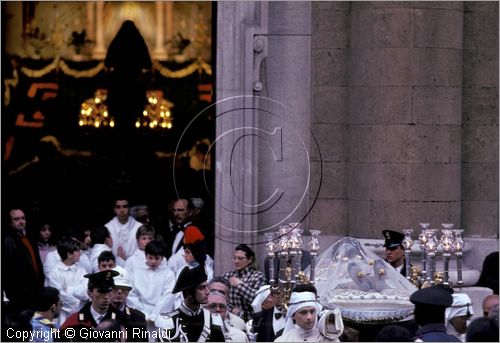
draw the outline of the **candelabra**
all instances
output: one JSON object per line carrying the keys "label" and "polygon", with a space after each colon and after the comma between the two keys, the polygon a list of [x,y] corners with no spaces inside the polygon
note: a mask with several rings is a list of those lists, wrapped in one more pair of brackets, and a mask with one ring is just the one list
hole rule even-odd
{"label": "candelabra", "polygon": [[453,229],[454,236],[454,240],[453,245],[455,250],[455,254],[457,261],[457,286],[462,287],[464,283],[462,279],[462,264],[461,264],[463,256],[462,250],[464,246],[464,242],[462,238],[462,236],[463,230],[459,229],[455,229],[454,231]]}
{"label": "candelabra", "polygon": [[309,252],[310,250],[311,260],[310,277],[309,279],[312,284],[314,284],[314,278],[316,258],[317,258],[319,249],[320,249],[319,234],[322,232],[319,230],[310,230],[311,235],[312,235],[311,239],[308,244]]}
{"label": "candelabra", "polygon": [[[163,92],[149,90],[147,93],[148,101],[140,117],[136,119],[135,126],[138,129],[142,127],[152,129],[163,129],[168,130],[172,128],[173,119],[170,111],[174,104],[163,98]],[[107,89],[98,89],[92,98],[86,99],[81,105],[78,124],[81,126],[91,126],[96,128],[105,127],[114,128],[115,124],[115,120],[112,115],[108,112],[108,107],[106,103],[107,97]]]}
{"label": "candelabra", "polygon": [[427,231],[430,225],[429,223],[420,223],[421,228],[421,232],[419,235],[419,242],[420,242],[419,246],[422,253],[422,257],[421,264],[422,262],[421,277],[421,283],[422,283],[426,280],[427,272],[427,255],[426,251],[427,235]]}
{"label": "candelabra", "polygon": [[435,259],[438,247],[438,243],[436,237],[437,229],[427,229],[427,237],[426,250],[428,258],[429,258],[428,265],[427,281],[429,281],[431,285],[435,284],[434,276],[435,270]]}
{"label": "candelabra", "polygon": [[443,284],[449,285],[449,261],[451,256],[451,252],[453,240],[451,228],[454,226],[450,223],[442,223],[443,229],[441,230],[442,234],[440,241],[440,244],[442,248],[442,255],[444,258],[444,267]]}
{"label": "candelabra", "polygon": [[79,119],[79,126],[92,126],[96,128],[103,126],[108,126],[113,128],[115,124],[113,117],[109,116],[108,109],[106,104],[107,94],[107,90],[102,89],[98,89],[95,93],[93,97],[86,100],[81,104]]}
{"label": "candelabra", "polygon": [[164,129],[172,129],[172,124],[171,109],[174,105],[170,102],[163,98],[163,91],[148,91],[147,94],[148,102],[144,110],[143,109],[142,117],[137,118],[135,125],[137,129],[141,127],[141,126],[146,127],[153,129],[159,128]]}
{"label": "candelabra", "polygon": [[274,270],[274,258],[275,254],[274,252],[276,248],[276,244],[274,243],[273,238],[274,234],[271,232],[269,232],[264,235],[267,237],[267,241],[266,246],[267,257],[269,260],[269,267],[270,283],[271,285],[275,283]]}
{"label": "candelabra", "polygon": [[403,232],[405,236],[402,242],[403,247],[405,252],[405,271],[406,277],[409,281],[411,279],[410,266],[410,255],[413,244],[413,241],[411,237],[412,229],[404,229]]}
{"label": "candelabra", "polygon": [[[417,287],[425,282],[432,284],[441,283],[446,285],[450,285],[449,274],[449,262],[453,255],[456,257],[457,269],[457,286],[463,286],[462,273],[462,263],[464,242],[462,238],[463,230],[453,229],[454,224],[448,223],[442,223],[441,236],[438,240],[437,234],[439,230],[435,229],[430,229],[428,223],[421,223],[421,232],[419,235],[420,244],[419,244],[422,255],[422,270],[418,271],[414,266],[410,270],[410,279]],[[409,243],[411,240],[411,230],[403,230],[405,237],[402,244],[405,249],[405,258]],[[440,253],[444,260],[444,271],[436,271],[436,259]],[[417,281],[417,274],[419,277]]]}
{"label": "candelabra", "polygon": [[[310,279],[309,280],[301,270],[301,260],[303,244],[302,234],[303,230],[300,227],[300,223],[292,223],[287,225],[282,225],[278,230],[276,239],[274,233],[266,233],[267,242],[266,245],[267,258],[269,261],[269,268],[270,282],[274,292],[278,292],[281,303],[278,307],[282,308],[286,311],[291,292],[296,284],[313,283],[314,281],[315,258],[316,258],[320,247],[319,238],[320,230],[310,230],[312,236],[311,241],[307,244],[311,257]],[[276,255],[279,262],[279,269],[275,271],[274,263]],[[277,278],[274,274],[278,273]]]}

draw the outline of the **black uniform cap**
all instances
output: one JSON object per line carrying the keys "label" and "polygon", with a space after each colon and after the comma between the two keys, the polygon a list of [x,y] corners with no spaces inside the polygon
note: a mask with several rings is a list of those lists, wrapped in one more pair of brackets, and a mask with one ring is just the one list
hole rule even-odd
{"label": "black uniform cap", "polygon": [[453,302],[453,298],[451,294],[452,291],[445,288],[445,287],[438,285],[429,287],[418,290],[411,295],[409,300],[414,304],[420,304],[447,307],[451,306]]}
{"label": "black uniform cap", "polygon": [[388,230],[383,230],[382,232],[385,238],[384,248],[395,248],[401,245],[404,238],[404,234],[401,233],[396,231]]}
{"label": "black uniform cap", "polygon": [[177,293],[184,290],[196,287],[202,283],[207,280],[207,276],[204,267],[201,265],[194,268],[184,267],[179,276],[172,292],[173,293]]}
{"label": "black uniform cap", "polygon": [[113,270],[108,270],[90,274],[85,274],[84,277],[89,279],[88,284],[89,289],[97,288],[99,292],[104,293],[110,292],[114,286],[114,282],[113,277],[120,275],[117,271]]}

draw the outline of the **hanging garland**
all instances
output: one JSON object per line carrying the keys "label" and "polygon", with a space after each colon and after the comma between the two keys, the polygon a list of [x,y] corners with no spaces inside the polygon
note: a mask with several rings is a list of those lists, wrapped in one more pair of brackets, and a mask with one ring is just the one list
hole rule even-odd
{"label": "hanging garland", "polygon": [[30,69],[26,67],[21,67],[21,71],[26,75],[31,78],[39,78],[44,76],[51,72],[57,68],[60,60],[59,57],[56,57],[53,62],[48,65],[40,70],[36,70]]}
{"label": "hanging garland", "polygon": [[188,76],[192,74],[197,71],[201,72],[203,69],[208,75],[212,74],[210,65],[202,60],[198,60],[194,62],[186,67],[182,69],[173,71],[163,66],[159,61],[155,60],[153,62],[153,67],[158,70],[161,75],[167,78],[183,78]]}
{"label": "hanging garland", "polygon": [[[57,56],[52,63],[39,70],[30,69],[26,67],[21,67],[21,72],[31,78],[40,78],[46,75],[56,69],[60,69],[65,74],[77,78],[89,78],[95,76],[104,69],[104,63],[100,62],[97,66],[87,70],[78,70],[70,68],[66,63]],[[158,70],[161,75],[168,78],[183,78],[192,74],[197,71],[199,72],[203,71],[210,76],[212,75],[212,70],[209,64],[201,60],[196,61],[186,67],[179,70],[171,70],[163,66],[159,61],[155,60],[153,62],[153,67]]]}
{"label": "hanging garland", "polygon": [[87,77],[85,78],[96,76],[100,71],[104,69],[104,62],[100,62],[97,66],[90,69],[81,71],[72,69],[63,61],[61,61],[60,64],[60,68],[63,72],[64,74],[77,78]]}

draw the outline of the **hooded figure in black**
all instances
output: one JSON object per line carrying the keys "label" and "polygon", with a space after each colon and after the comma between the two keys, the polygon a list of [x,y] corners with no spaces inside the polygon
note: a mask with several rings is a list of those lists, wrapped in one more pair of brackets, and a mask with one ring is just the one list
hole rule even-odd
{"label": "hooded figure in black", "polygon": [[109,84],[107,102],[110,115],[115,118],[115,125],[116,129],[124,132],[135,130],[135,124],[136,118],[140,116],[147,102],[146,92],[151,75],[152,64],[150,55],[146,43],[133,21],[125,20],[121,27],[109,46],[106,57],[104,62],[108,72],[109,80]]}

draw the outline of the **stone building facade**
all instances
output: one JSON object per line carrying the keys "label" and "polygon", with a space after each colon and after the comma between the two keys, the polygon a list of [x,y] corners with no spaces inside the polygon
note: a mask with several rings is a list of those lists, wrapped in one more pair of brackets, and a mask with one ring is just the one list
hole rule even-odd
{"label": "stone building facade", "polygon": [[462,229],[471,252],[465,260],[473,268],[480,269],[484,256],[498,247],[498,2],[219,2],[217,12],[217,100],[216,200],[217,248],[216,264],[220,272],[231,268],[232,264],[228,257],[238,242],[253,242],[262,262],[266,232],[272,232],[279,224],[302,221],[306,229],[315,228],[322,230],[322,248],[344,235],[382,240],[381,230],[413,228],[415,239],[421,222],[429,222],[435,229],[447,221]]}

